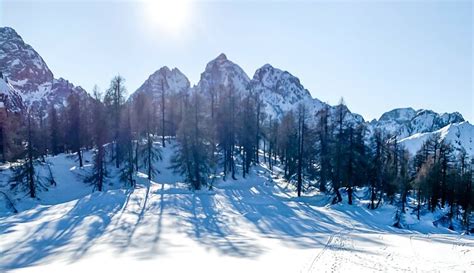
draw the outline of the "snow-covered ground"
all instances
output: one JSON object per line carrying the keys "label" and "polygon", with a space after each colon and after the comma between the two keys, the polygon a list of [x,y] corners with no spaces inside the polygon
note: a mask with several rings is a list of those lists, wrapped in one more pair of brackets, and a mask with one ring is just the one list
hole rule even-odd
{"label": "snow-covered ground", "polygon": [[340,204],[329,206],[329,197],[322,195],[297,198],[291,185],[270,175],[263,165],[255,168],[248,179],[218,181],[212,191],[205,190],[193,193],[166,167],[172,148],[166,148],[160,174],[151,183],[141,174],[137,175],[138,185],[134,190],[124,188],[117,182],[108,184],[105,192],[92,192],[92,188],[79,181],[88,169],[78,171],[72,158],[62,155],[50,159],[54,164],[54,172],[58,185],[46,192],[41,192],[39,201],[15,201],[20,211],[17,215],[0,208],[0,272],[241,272],[472,272],[474,268],[474,237],[460,234],[432,224],[432,215],[424,215],[421,222],[411,215],[407,216],[408,229],[391,228],[395,208],[387,204],[376,210],[369,210],[364,205],[363,192],[359,192],[355,205]]}

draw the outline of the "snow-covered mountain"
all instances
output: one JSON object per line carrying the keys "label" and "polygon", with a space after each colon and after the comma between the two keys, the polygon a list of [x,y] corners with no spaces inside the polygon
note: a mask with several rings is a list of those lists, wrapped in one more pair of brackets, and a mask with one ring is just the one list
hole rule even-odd
{"label": "snow-covered mountain", "polygon": [[195,87],[198,90],[203,93],[209,95],[213,92],[217,94],[225,89],[231,88],[234,92],[242,94],[242,95],[246,93],[250,80],[248,76],[240,66],[227,59],[226,55],[222,53],[216,58],[207,64],[205,70],[201,75],[200,80]]}
{"label": "snow-covered mountain", "polygon": [[80,87],[76,87],[63,78],[56,79],[41,56],[29,45],[24,42],[20,35],[18,35],[14,29],[7,27],[0,27],[0,71],[7,80],[10,85],[16,90],[21,97],[23,102],[23,106],[31,108],[35,110],[41,109],[45,110],[52,105],[60,106],[65,104],[67,97],[72,93],[76,93],[83,97],[89,97],[86,91]]}
{"label": "snow-covered mountain", "polygon": [[176,68],[170,69],[168,67],[164,66],[149,76],[149,78],[130,96],[130,100],[133,100],[134,97],[141,93],[145,94],[151,98],[155,101],[159,101],[162,92],[164,89],[165,94],[174,94],[184,92],[188,92],[190,87],[190,83],[188,79],[180,70]]}
{"label": "snow-covered mountain", "polygon": [[325,104],[316,98],[312,98],[310,93],[300,82],[298,78],[285,71],[275,68],[269,64],[266,64],[255,72],[254,76],[250,83],[249,88],[251,91],[257,93],[263,102],[264,108],[264,112],[268,115],[274,117],[281,117],[284,113],[294,109],[302,102],[309,110],[309,111],[314,113],[323,108]]}
{"label": "snow-covered mountain", "polygon": [[[218,98],[220,93],[230,89],[241,96],[254,92],[258,93],[263,105],[265,114],[279,120],[285,112],[296,108],[300,104],[304,104],[308,112],[308,119],[312,119],[320,109],[327,106],[332,114],[336,108],[312,97],[310,93],[302,84],[299,79],[290,73],[267,64],[258,69],[251,80],[240,66],[229,60],[225,54],[221,54],[208,63],[197,84],[193,88],[185,75],[176,68],[172,69],[164,67],[154,73],[131,95],[131,99],[139,93],[149,94],[154,99],[159,98],[162,88],[168,93],[188,92],[193,89],[209,96],[214,93]],[[0,82],[0,91],[2,103],[9,111],[20,111],[27,108],[46,111],[51,105],[62,106],[66,104],[67,97],[74,92],[82,98],[90,98],[86,91],[62,78],[56,79],[41,56],[17,34],[14,29],[7,27],[0,27],[0,71],[2,75]],[[439,114],[429,110],[415,110],[411,108],[400,108],[384,113],[379,120],[375,120],[366,123],[369,133],[378,128],[396,136],[400,139],[405,139],[411,136],[415,139],[421,134],[435,132],[447,128],[448,132],[465,120],[458,112]],[[362,116],[351,112],[345,119],[356,123],[364,123]],[[460,138],[469,138],[473,136],[472,130],[460,130]]]}
{"label": "snow-covered mountain", "polygon": [[[319,111],[325,107],[332,113],[336,112],[336,108],[325,103],[316,98],[313,98],[310,93],[301,83],[299,79],[288,72],[274,67],[269,64],[265,64],[255,72],[254,76],[249,85],[249,90],[258,94],[263,103],[266,115],[279,119],[287,112],[291,110],[296,110],[300,103],[304,105],[308,113],[308,117],[309,121],[316,121],[315,116]],[[362,116],[351,112],[347,108],[348,112],[346,119],[348,122],[359,123],[365,122]]]}
{"label": "snow-covered mountain", "polygon": [[414,134],[421,133],[432,132],[440,129],[450,124],[462,122],[465,121],[461,114],[457,112],[440,114],[430,110],[415,110],[412,108],[398,108],[387,112],[382,115],[379,120],[375,120],[369,123],[369,128],[373,130],[377,128],[385,131],[390,134],[398,136],[400,139],[405,138]]}
{"label": "snow-covered mountain", "polygon": [[[222,94],[230,89],[236,94],[242,97],[250,93],[258,93],[263,105],[263,110],[267,117],[278,119],[282,118],[285,113],[291,110],[295,110],[299,104],[304,104],[309,114],[308,120],[315,120],[310,117],[313,116],[324,107],[327,106],[330,112],[334,112],[336,108],[330,106],[316,98],[312,98],[310,92],[301,84],[299,79],[288,72],[271,66],[267,64],[257,70],[251,80],[242,68],[235,63],[229,60],[225,54],[220,54],[219,56],[208,63],[201,75],[199,82],[191,88],[189,81],[184,74],[175,68],[171,70],[165,66],[154,73],[130,96],[132,100],[137,94],[142,93],[149,95],[152,99],[156,100],[160,99],[162,87],[167,92],[175,93],[194,90],[203,94],[210,100],[213,95],[215,100]],[[360,115],[349,112],[346,118],[349,121],[356,123],[361,123],[365,121]]]}
{"label": "snow-covered mountain", "polygon": [[473,125],[466,121],[462,121],[464,122],[450,124],[440,129],[433,132],[421,133],[417,133],[405,138],[400,141],[403,146],[413,155],[420,150],[424,142],[434,135],[437,134],[441,137],[439,138],[452,144],[456,152],[458,152],[462,149],[466,150],[467,154],[471,157],[474,157],[474,125]]}

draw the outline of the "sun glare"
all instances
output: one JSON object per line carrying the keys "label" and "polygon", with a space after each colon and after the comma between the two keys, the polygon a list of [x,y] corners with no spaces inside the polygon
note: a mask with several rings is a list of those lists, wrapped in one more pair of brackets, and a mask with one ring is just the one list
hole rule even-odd
{"label": "sun glare", "polygon": [[189,21],[191,0],[147,0],[145,6],[146,12],[148,15],[150,21],[153,26],[172,34],[177,34],[185,29]]}

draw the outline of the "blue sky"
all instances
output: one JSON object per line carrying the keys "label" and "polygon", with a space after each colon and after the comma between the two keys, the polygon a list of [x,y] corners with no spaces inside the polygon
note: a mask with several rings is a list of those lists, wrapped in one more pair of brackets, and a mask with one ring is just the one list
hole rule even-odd
{"label": "blue sky", "polygon": [[296,75],[314,97],[335,105],[342,96],[352,111],[362,114],[367,119],[378,118],[383,112],[399,107],[429,108],[439,112],[459,111],[468,121],[474,121],[472,24],[473,6],[471,1],[339,1],[193,1],[176,8],[135,1],[43,1],[10,1],[0,0],[0,25],[13,27],[31,45],[39,52],[56,76],[65,78],[89,91],[96,83],[102,90],[108,87],[109,80],[118,73],[125,77],[129,93],[133,92],[156,70],[163,66],[177,67],[188,76],[192,84],[196,84],[207,62],[224,52],[228,58],[241,66],[251,78],[256,69],[267,63]]}

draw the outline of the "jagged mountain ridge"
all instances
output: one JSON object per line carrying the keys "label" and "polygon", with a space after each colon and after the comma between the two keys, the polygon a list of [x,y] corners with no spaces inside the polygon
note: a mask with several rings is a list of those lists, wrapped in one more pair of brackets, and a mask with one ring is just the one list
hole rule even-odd
{"label": "jagged mountain ridge", "polygon": [[[258,94],[263,104],[263,110],[267,117],[279,119],[288,111],[293,110],[300,104],[304,104],[310,116],[315,116],[323,107],[327,107],[332,115],[337,109],[313,97],[308,90],[304,88],[299,79],[288,72],[266,64],[257,70],[251,80],[244,70],[235,63],[229,60],[225,54],[220,54],[218,57],[208,63],[196,86],[190,87],[189,80],[178,69],[173,69],[174,73],[170,73],[167,67],[162,68],[150,76],[147,80],[135,93],[143,92],[150,95],[155,100],[159,99],[161,94],[162,79],[166,78],[166,85],[170,82],[176,82],[182,84],[173,84],[164,91],[172,93],[190,91],[201,92],[210,98],[213,94],[218,96],[220,92],[224,92],[230,88],[237,94],[245,95],[251,92]],[[396,136],[400,139],[416,134],[433,132],[449,125],[465,121],[458,112],[439,114],[429,110],[415,110],[411,108],[401,108],[389,111],[383,114],[380,119],[369,122],[364,121],[363,117],[357,114],[349,112],[346,119],[357,124],[365,123],[369,137],[374,130],[379,129]],[[313,121],[317,120],[308,118]]]}
{"label": "jagged mountain ridge", "polygon": [[82,99],[91,98],[86,91],[79,86],[75,86],[63,78],[56,79],[44,60],[31,46],[24,42],[22,38],[13,28],[7,27],[0,27],[0,71],[7,80],[10,85],[21,98],[21,108],[36,111],[40,110],[44,112],[52,105],[59,107],[66,105],[66,100],[69,95],[73,93],[78,94]]}
{"label": "jagged mountain ridge", "polygon": [[432,132],[440,129],[450,124],[462,122],[465,121],[461,114],[457,112],[440,114],[430,110],[423,110],[425,109],[415,110],[412,108],[398,108],[387,112],[382,115],[379,120],[375,120],[369,123],[369,126],[372,130],[377,129],[382,129],[388,133],[395,135],[400,139],[405,138],[414,134]]}
{"label": "jagged mountain ridge", "polygon": [[161,94],[164,90],[165,94],[177,94],[183,92],[187,92],[190,87],[190,83],[188,79],[180,70],[176,68],[170,69],[168,67],[164,66],[149,76],[149,77],[134,93],[130,95],[129,101],[134,99],[138,94],[142,93],[150,97],[153,101],[157,101],[161,99]]}
{"label": "jagged mountain ridge", "polygon": [[474,158],[474,125],[473,125],[466,121],[461,122],[449,124],[442,128],[438,130],[431,132],[421,133],[417,133],[408,137],[401,139],[400,142],[413,156],[418,150],[420,150],[424,142],[434,135],[439,135],[440,139],[448,142],[452,144],[455,152],[458,153],[463,149],[465,150],[468,155]]}
{"label": "jagged mountain ridge", "polygon": [[[131,100],[138,93],[143,92],[151,96],[153,100],[159,99],[163,87],[167,93],[187,92],[195,90],[209,95],[230,88],[241,95],[245,95],[249,92],[257,92],[263,103],[263,108],[266,115],[278,119],[282,117],[285,112],[296,109],[299,104],[304,104],[309,114],[309,120],[313,116],[324,107],[328,107],[331,113],[335,112],[335,107],[330,106],[316,98],[312,98],[311,94],[301,83],[299,79],[288,72],[267,64],[258,69],[251,79],[236,63],[229,60],[225,54],[221,54],[208,63],[198,83],[192,87],[186,76],[176,68],[172,69],[164,67],[153,73],[131,96]],[[1,89],[4,99],[4,106],[11,111],[17,111],[27,108],[46,111],[51,105],[60,106],[65,105],[67,97],[72,93],[76,93],[83,97],[91,98],[87,92],[79,86],[75,86],[62,78],[56,79],[41,56],[17,34],[14,29],[7,27],[0,27],[0,70],[4,77],[1,82]],[[389,111],[383,114],[379,120],[375,120],[366,123],[369,132],[380,129],[395,135],[401,140],[415,134],[433,132],[445,127],[450,124],[454,124],[464,121],[462,115],[456,112],[439,114],[429,110],[415,110],[411,108],[402,108]],[[364,123],[362,116],[351,112],[346,118],[355,123]]]}

